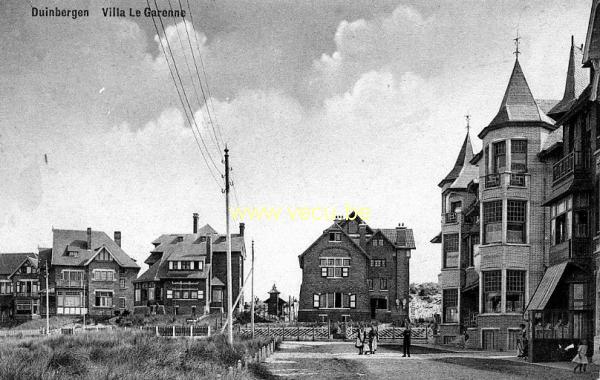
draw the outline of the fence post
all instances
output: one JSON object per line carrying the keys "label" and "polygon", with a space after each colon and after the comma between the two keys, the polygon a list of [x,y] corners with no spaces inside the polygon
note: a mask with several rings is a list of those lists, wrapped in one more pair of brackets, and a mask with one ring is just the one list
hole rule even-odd
{"label": "fence post", "polygon": [[392,325],[392,341],[396,340],[395,339],[395,327],[396,326]]}
{"label": "fence post", "polygon": [[300,327],[298,324],[297,329],[297,341],[300,341]]}
{"label": "fence post", "polygon": [[331,338],[331,323],[329,319],[328,321],[328,340],[332,339]]}
{"label": "fence post", "polygon": [[172,334],[174,338],[176,335],[175,326],[174,324],[172,327]]}
{"label": "fence post", "polygon": [[160,336],[159,331],[159,327],[157,326],[159,325],[155,326],[156,336]]}
{"label": "fence post", "polygon": [[211,335],[211,327],[212,326],[208,325],[207,334],[209,338]]}
{"label": "fence post", "polygon": [[285,340],[285,325],[282,325],[282,340]]}
{"label": "fence post", "polygon": [[312,337],[313,339],[311,340],[315,341],[315,327],[313,324],[312,329],[312,334],[313,332]]}
{"label": "fence post", "polygon": [[190,328],[190,337],[193,337],[193,325],[191,325]]}
{"label": "fence post", "polygon": [[270,335],[270,324],[267,324],[267,331],[269,337]]}

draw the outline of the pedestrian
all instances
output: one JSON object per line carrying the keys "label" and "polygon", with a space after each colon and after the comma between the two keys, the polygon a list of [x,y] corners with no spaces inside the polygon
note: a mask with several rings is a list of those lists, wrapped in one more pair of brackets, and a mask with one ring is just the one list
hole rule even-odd
{"label": "pedestrian", "polygon": [[468,340],[469,340],[469,336],[468,332],[466,328],[464,328],[464,346],[465,350],[467,348]]}
{"label": "pedestrian", "polygon": [[359,351],[358,355],[363,355],[364,344],[365,340],[365,334],[364,330],[362,326],[359,326],[358,331],[357,329],[357,334],[355,346]]}
{"label": "pedestrian", "polygon": [[377,350],[378,343],[379,337],[378,332],[378,328],[376,325],[374,332],[374,336],[373,343],[372,347],[373,351],[372,353],[375,354]]}
{"label": "pedestrian", "polygon": [[374,353],[373,348],[373,344],[375,336],[375,333],[373,325],[372,324],[368,334],[368,341],[369,349],[368,353],[372,354]]}
{"label": "pedestrian", "polygon": [[529,357],[528,356],[528,335],[526,325],[522,323],[523,324],[520,324],[521,331],[520,336],[521,348],[520,357],[525,358]]}
{"label": "pedestrian", "polygon": [[405,329],[402,333],[403,339],[403,357],[410,357],[410,353],[411,335],[412,333],[410,324],[407,324],[406,328]]}
{"label": "pedestrian", "polygon": [[587,343],[583,340],[581,340],[577,350],[577,354],[576,355],[571,361],[577,364],[574,368],[573,372],[576,373],[578,368],[580,372],[586,372],[588,362],[587,353]]}

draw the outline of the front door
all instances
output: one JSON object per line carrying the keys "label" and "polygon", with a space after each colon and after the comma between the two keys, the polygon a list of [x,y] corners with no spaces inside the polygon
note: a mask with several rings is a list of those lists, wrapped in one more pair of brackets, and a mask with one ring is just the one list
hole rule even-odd
{"label": "front door", "polygon": [[373,299],[370,299],[370,305],[371,315],[371,319],[375,319],[376,315],[376,311],[378,303],[378,299],[374,298],[371,298]]}

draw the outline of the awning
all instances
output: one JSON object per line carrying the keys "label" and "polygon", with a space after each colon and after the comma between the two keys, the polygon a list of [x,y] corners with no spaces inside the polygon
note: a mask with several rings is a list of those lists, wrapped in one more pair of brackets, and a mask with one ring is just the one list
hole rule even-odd
{"label": "awning", "polygon": [[442,241],[442,234],[441,232],[429,241],[432,243],[441,243]]}
{"label": "awning", "polygon": [[560,280],[567,266],[568,262],[563,262],[547,269],[533,296],[526,309],[525,313],[530,311],[543,310],[547,304]]}

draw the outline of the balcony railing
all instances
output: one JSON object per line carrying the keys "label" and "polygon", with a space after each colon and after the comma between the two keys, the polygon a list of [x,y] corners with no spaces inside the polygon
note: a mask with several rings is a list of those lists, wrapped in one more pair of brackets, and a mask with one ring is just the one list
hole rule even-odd
{"label": "balcony railing", "polygon": [[512,186],[525,187],[526,183],[525,174],[521,173],[511,173],[510,176],[510,185]]}
{"label": "balcony railing", "polygon": [[456,212],[450,212],[443,214],[443,221],[445,224],[456,223],[458,219],[457,214]]}
{"label": "balcony railing", "polygon": [[589,152],[574,151],[570,153],[553,165],[553,181],[556,182],[566,177],[571,174],[576,170],[583,169],[589,169],[590,165],[590,156]]}
{"label": "balcony railing", "polygon": [[83,280],[68,280],[61,279],[57,280],[56,285],[58,287],[66,287],[77,288],[81,288],[85,285]]}
{"label": "balcony railing", "polygon": [[489,174],[485,176],[485,188],[487,189],[497,187],[501,186],[500,185],[500,174]]}
{"label": "balcony railing", "polygon": [[17,292],[16,295],[18,297],[34,297],[34,298],[39,296],[39,294],[36,290],[36,292]]}

